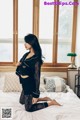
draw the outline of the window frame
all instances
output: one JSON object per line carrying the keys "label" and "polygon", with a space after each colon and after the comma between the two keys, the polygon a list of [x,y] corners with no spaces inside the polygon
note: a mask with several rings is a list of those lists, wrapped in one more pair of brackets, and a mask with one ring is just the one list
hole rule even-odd
{"label": "window frame", "polygon": [[[65,68],[70,64],[68,63],[57,63],[57,57],[58,41],[58,27],[59,11],[59,5],[55,5],[54,8],[54,24],[53,22],[54,26],[53,31],[54,32],[53,39],[53,51],[52,49],[53,53],[52,51],[53,54],[52,63],[44,63],[42,67],[43,69],[47,68],[51,69],[50,68],[52,69],[52,66],[55,70],[56,66],[58,69],[58,67],[63,68],[63,67]],[[13,62],[0,62],[0,66],[16,66],[16,64],[18,61],[18,0],[13,0]],[[39,15],[40,5],[39,7],[40,0],[33,0],[33,34],[35,34],[39,39]],[[71,52],[75,52],[76,46],[76,35],[77,19],[77,10],[78,6],[73,6],[73,23],[72,28],[73,26],[72,31],[72,39]],[[58,2],[61,0],[54,0],[55,2],[58,1]],[[78,2],[78,0],[74,0],[74,2]]]}

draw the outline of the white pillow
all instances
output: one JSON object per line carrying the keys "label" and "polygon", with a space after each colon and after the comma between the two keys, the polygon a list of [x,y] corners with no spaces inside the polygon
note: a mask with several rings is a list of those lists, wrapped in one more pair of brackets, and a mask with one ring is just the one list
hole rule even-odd
{"label": "white pillow", "polygon": [[19,78],[14,72],[10,73],[9,72],[5,74],[5,80],[4,85],[3,92],[21,92],[22,90],[21,84],[19,82]]}
{"label": "white pillow", "polygon": [[40,84],[40,92],[46,92],[47,91],[45,87],[45,84]]}
{"label": "white pillow", "polygon": [[41,75],[40,80],[40,84],[44,84],[44,77],[45,76]]}
{"label": "white pillow", "polygon": [[45,76],[41,75],[40,80],[40,92],[46,92],[44,81],[44,77]]}
{"label": "white pillow", "polygon": [[1,76],[0,79],[0,90],[3,90],[5,78],[5,76]]}
{"label": "white pillow", "polygon": [[45,77],[44,79],[45,87],[48,93],[49,92],[67,92],[67,90],[66,83],[64,79],[57,76],[52,76],[54,77]]}

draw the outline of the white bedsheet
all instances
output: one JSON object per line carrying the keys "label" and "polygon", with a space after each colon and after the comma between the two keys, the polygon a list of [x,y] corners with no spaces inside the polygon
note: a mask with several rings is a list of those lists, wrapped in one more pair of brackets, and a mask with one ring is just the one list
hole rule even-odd
{"label": "white bedsheet", "polygon": [[[14,92],[6,93],[2,93],[4,92],[0,91],[0,110],[1,111],[1,107],[12,107],[13,109],[13,119],[11,120],[80,120],[80,100],[68,86],[68,92],[66,93],[48,93],[50,92],[41,93],[41,97],[47,96],[53,98],[51,99],[55,99],[61,104],[63,105],[61,106],[51,106],[41,110],[34,112],[30,112],[32,113],[25,111],[24,105],[22,105],[19,103],[19,99],[20,93],[17,92],[13,93]],[[0,113],[0,119],[1,117],[1,112]]]}

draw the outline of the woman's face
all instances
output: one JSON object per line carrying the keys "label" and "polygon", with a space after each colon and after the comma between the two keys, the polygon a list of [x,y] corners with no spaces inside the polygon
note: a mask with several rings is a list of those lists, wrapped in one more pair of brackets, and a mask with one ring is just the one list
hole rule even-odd
{"label": "woman's face", "polygon": [[30,50],[32,47],[30,44],[25,42],[24,45],[27,50]]}

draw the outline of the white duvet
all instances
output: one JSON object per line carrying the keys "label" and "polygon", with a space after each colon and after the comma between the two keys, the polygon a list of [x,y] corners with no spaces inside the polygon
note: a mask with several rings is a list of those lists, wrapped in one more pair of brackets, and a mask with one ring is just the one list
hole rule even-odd
{"label": "white duvet", "polygon": [[[1,107],[11,107],[13,111],[13,116],[12,120],[80,120],[80,100],[68,86],[68,92],[66,93],[53,93],[55,92],[51,93],[49,92],[41,93],[41,94],[40,98],[41,97],[47,96],[53,99],[57,99],[55,100],[57,101],[63,106],[51,106],[41,110],[34,112],[29,112],[25,111],[24,105],[22,105],[19,103],[19,99],[20,93],[16,92],[15,93],[11,92],[9,93],[5,93],[1,91],[0,92],[0,111],[1,111]],[[0,120],[1,120],[1,112],[0,113]]]}

